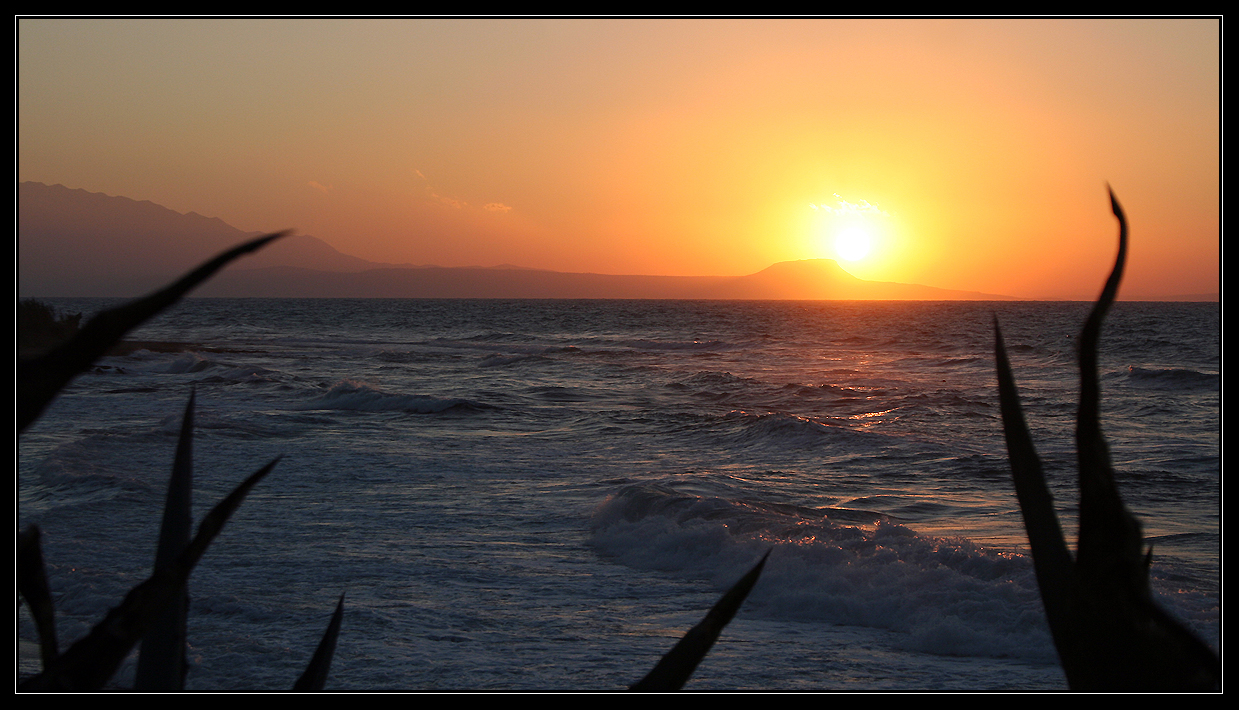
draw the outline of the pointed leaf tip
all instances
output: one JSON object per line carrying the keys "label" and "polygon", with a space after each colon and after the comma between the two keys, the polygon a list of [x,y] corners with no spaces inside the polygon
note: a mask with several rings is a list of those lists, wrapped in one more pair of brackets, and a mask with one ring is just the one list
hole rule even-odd
{"label": "pointed leaf tip", "polygon": [[345,594],[341,593],[337,606],[322,639],[306,669],[294,685],[293,691],[319,691],[323,690],[337,643],[343,615]]}
{"label": "pointed leaf tip", "polygon": [[258,250],[273,241],[289,234],[291,229],[250,240],[202,264],[173,283],[149,295],[98,313],[82,326],[72,339],[49,352],[34,358],[18,361],[16,431],[22,432],[39,417],[46,407],[72,378],[87,368],[132,330],[175,302],[235,259]]}
{"label": "pointed leaf tip", "polygon": [[1111,202],[1113,214],[1121,221],[1125,221],[1125,214],[1112,188],[1107,183],[1107,188]]}
{"label": "pointed leaf tip", "polygon": [[703,620],[687,632],[682,638],[643,679],[630,687],[631,691],[660,692],[679,690],[684,685],[716,641],[724,628],[731,620],[755,584],[773,548],[766,552],[758,563],[735,584],[712,608]]}

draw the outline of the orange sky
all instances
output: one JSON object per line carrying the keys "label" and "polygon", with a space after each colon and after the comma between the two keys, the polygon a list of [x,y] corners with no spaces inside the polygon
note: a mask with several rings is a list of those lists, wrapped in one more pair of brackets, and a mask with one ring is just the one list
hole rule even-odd
{"label": "orange sky", "polygon": [[860,278],[1032,297],[1094,298],[1117,248],[1104,184],[1110,182],[1128,212],[1133,239],[1123,298],[1218,291],[1220,254],[1220,20],[209,20],[23,19],[18,22],[18,178],[119,195],[219,218],[243,230],[298,229],[366,260],[447,266],[510,264],[567,271],[739,276],[779,261],[836,256],[832,230],[860,222],[873,242],[868,257],[841,265]]}

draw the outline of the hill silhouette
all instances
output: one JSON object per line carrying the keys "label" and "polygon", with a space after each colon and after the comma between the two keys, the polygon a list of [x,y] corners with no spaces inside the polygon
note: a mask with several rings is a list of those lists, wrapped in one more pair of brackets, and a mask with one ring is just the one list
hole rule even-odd
{"label": "hill silhouette", "polygon": [[[196,292],[199,296],[266,297],[566,298],[687,299],[1003,300],[1011,297],[907,284],[865,281],[847,274],[834,260],[822,259],[782,262],[754,274],[732,277],[696,277],[570,273],[509,266],[487,267],[442,267],[381,264],[346,255],[313,236],[293,235],[232,266]],[[18,189],[18,283],[20,296],[134,296],[150,291],[202,261],[252,236],[220,220],[193,213],[183,214],[148,202],[25,181]]]}

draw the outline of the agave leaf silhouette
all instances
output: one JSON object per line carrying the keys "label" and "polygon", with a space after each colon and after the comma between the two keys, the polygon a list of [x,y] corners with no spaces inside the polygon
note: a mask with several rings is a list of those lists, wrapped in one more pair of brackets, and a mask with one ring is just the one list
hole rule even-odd
{"label": "agave leaf silhouette", "polygon": [[17,429],[19,433],[33,423],[64,386],[75,376],[87,368],[133,329],[176,301],[236,258],[257,250],[274,240],[289,233],[285,231],[267,235],[242,244],[208,261],[167,287],[145,297],[97,314],[79,330],[71,340],[41,356],[19,361],[17,371]]}
{"label": "agave leaf silhouette", "polygon": [[59,656],[40,673],[19,685],[20,690],[90,691],[99,689],[109,679],[132,648],[146,633],[165,609],[179,599],[178,591],[183,588],[193,568],[251,489],[275,467],[278,457],[244,480],[202,520],[197,534],[172,565],[154,571],[148,579],[132,589],[120,605],[114,608],[90,633]]}
{"label": "agave leaf silhouette", "polygon": [[[185,618],[188,576],[208,546],[253,486],[273,469],[278,458],[251,475],[203,519],[197,535],[190,540],[191,517],[193,397],[191,393],[179,437],[154,573],[130,592],[87,636],[59,655],[54,627],[54,610],[44,570],[37,526],[31,526],[18,535],[18,588],[30,606],[40,637],[43,672],[19,684],[21,690],[95,690],[107,681],[137,641],[150,632],[147,651],[139,662],[139,688],[181,689],[185,671]],[[246,242],[210,260],[171,285],[148,296],[96,315],[72,339],[46,354],[18,362],[17,425],[19,433],[32,423],[66,384],[116,344],[125,334],[173,303],[231,261],[260,248],[289,232],[278,232]]]}
{"label": "agave leaf silhouette", "polygon": [[322,639],[305,671],[294,685],[293,691],[319,691],[323,690],[335,649],[342,621],[344,606],[344,594],[341,594],[336,608]]}
{"label": "agave leaf silhouette", "polygon": [[768,550],[755,567],[747,573],[717,602],[704,619],[686,633],[682,638],[643,679],[630,687],[631,691],[660,692],[678,690],[682,688],[738,610],[758,579],[770,553]]}
{"label": "agave leaf silhouette", "polygon": [[1035,570],[1052,636],[1070,687],[1074,690],[1214,690],[1220,683],[1221,663],[1212,650],[1154,602],[1148,578],[1151,551],[1144,553],[1140,526],[1119,495],[1100,423],[1097,349],[1102,321],[1115,299],[1126,259],[1128,227],[1125,214],[1111,190],[1111,208],[1119,223],[1119,249],[1115,264],[1079,338],[1080,399],[1077,415],[1076,439],[1080,490],[1078,544],[1075,559],[1065,543],[1023,413],[1000,331],[995,318],[995,347],[1001,415],[1017,494],[1029,538]]}
{"label": "agave leaf silhouette", "polygon": [[[187,581],[193,566],[251,487],[275,466],[277,459],[242,484],[203,521],[198,537],[190,541],[191,447],[195,397],[192,393],[183,418],[153,576],[130,592],[121,606],[113,610],[87,637],[74,646],[62,657],[58,657],[52,617],[53,609],[39,552],[37,527],[32,526],[19,537],[19,587],[31,607],[40,633],[44,673],[22,683],[21,690],[96,690],[109,679],[139,637],[141,644],[134,689],[142,691],[182,690],[187,669],[186,657],[188,594]],[[342,594],[331,621],[317,650],[294,689],[311,691],[323,689],[341,627],[344,598]]]}
{"label": "agave leaf silhouette", "polygon": [[[187,637],[188,587],[184,584],[175,594],[176,598],[164,611],[141,642],[135,680],[135,690],[182,690],[187,669],[186,654]],[[196,391],[192,391],[183,416],[169,484],[154,567],[158,570],[171,566],[190,542],[192,530],[192,440]]]}
{"label": "agave leaf silhouette", "polygon": [[45,668],[59,653],[54,620],[54,608],[46,575],[40,543],[41,533],[37,526],[31,525],[19,533],[17,549],[17,573],[19,593],[27,601],[36,625],[40,640],[40,649],[42,662]]}

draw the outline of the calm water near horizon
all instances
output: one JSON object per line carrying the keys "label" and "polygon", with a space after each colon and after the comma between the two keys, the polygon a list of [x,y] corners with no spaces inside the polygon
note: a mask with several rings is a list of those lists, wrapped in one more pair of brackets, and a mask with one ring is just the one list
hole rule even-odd
{"label": "calm water near horizon", "polygon": [[[620,690],[639,679],[764,552],[774,550],[748,601],[685,688],[693,690],[1044,690],[1065,688],[1042,612],[1007,462],[996,400],[991,317],[1000,320],[1027,415],[1070,541],[1075,531],[1074,422],[1078,383],[1073,347],[1089,303],[245,299],[189,299],[130,337],[201,344],[194,352],[106,358],[72,385],[18,442],[18,523],[41,525],[62,646],[80,637],[149,572],[181,411],[196,388],[195,518],[273,456],[284,458],[251,494],[191,577],[189,689],[278,690],[292,687],[343,591],[347,611],[327,688],[345,690]],[[1102,418],[1122,493],[1153,548],[1153,587],[1162,603],[1219,650],[1221,624],[1220,303],[1117,303],[1101,335]],[[62,311],[91,313],[118,300],[44,299]],[[22,610],[18,636],[34,639],[33,624]],[[115,679],[120,688],[132,684],[132,658]]]}

